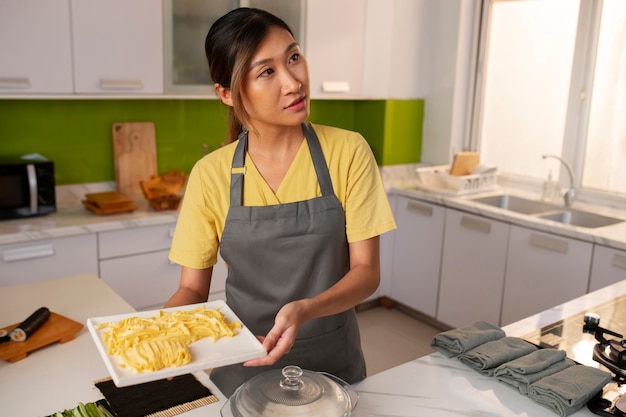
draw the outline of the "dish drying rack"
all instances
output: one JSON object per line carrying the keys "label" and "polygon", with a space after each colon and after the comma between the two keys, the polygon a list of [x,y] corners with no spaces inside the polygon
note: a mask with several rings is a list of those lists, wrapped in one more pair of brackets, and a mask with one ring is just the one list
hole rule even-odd
{"label": "dish drying rack", "polygon": [[420,184],[420,188],[443,194],[456,195],[461,195],[489,191],[493,190],[498,188],[497,179],[497,171],[493,171],[482,173],[457,176],[458,175],[450,175],[450,165],[437,166],[418,168],[416,170]]}

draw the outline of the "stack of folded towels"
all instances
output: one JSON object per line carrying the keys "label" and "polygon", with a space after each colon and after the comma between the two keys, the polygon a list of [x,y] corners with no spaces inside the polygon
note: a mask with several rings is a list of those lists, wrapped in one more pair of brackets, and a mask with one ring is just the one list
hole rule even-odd
{"label": "stack of folded towels", "polygon": [[521,394],[527,395],[534,401],[561,416],[566,416],[580,409],[612,379],[611,374],[595,368],[579,365],[567,358],[564,351],[553,349],[539,349],[534,345],[516,337],[507,337],[502,329],[486,322],[480,321],[469,326],[440,333],[432,339],[431,344],[433,348],[447,357],[456,358],[461,362],[484,375],[495,377],[499,381],[508,386],[518,390]]}

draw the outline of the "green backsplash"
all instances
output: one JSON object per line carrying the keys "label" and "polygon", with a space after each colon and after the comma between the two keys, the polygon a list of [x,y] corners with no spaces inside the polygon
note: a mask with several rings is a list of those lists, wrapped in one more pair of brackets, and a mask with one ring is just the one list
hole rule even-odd
{"label": "green backsplash", "polygon": [[[188,171],[203,154],[203,145],[207,145],[209,151],[217,148],[224,141],[227,123],[227,109],[217,100],[136,99],[132,100],[0,100],[0,155],[19,155],[37,152],[54,161],[57,185],[115,180],[111,130],[113,123],[154,121],[156,130],[158,171],[161,173],[173,168]],[[380,165],[387,165],[420,162],[424,103],[420,100],[312,100],[310,122],[330,125],[361,132],[368,141]]]}

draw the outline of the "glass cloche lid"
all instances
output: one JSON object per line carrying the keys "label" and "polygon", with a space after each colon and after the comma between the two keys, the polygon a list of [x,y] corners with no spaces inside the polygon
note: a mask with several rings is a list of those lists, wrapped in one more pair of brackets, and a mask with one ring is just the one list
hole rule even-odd
{"label": "glass cloche lid", "polygon": [[329,374],[315,372],[304,370],[297,366],[287,366],[282,369],[277,369],[263,373],[252,378],[239,387],[222,409],[222,416],[248,417],[257,416],[322,416],[335,417],[346,417],[350,415],[356,404],[358,396],[352,387],[340,379]]}

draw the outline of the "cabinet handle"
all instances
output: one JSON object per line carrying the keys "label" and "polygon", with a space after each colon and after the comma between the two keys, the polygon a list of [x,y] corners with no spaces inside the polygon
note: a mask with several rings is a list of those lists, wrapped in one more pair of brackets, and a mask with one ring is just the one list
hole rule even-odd
{"label": "cabinet handle", "polygon": [[433,208],[430,206],[425,205],[414,202],[407,202],[407,206],[406,206],[409,211],[417,213],[427,217],[432,217],[433,213]]}
{"label": "cabinet handle", "polygon": [[29,78],[25,77],[0,77],[0,88],[7,89],[26,89],[31,88],[31,84]]}
{"label": "cabinet handle", "polygon": [[55,255],[55,251],[53,245],[50,243],[46,244],[42,244],[24,247],[16,248],[6,249],[2,251],[2,258],[4,262],[11,262],[24,260],[33,259]]}
{"label": "cabinet handle", "polygon": [[463,216],[460,223],[462,227],[483,233],[488,234],[490,233],[491,223],[487,222],[471,217]]}
{"label": "cabinet handle", "polygon": [[620,269],[625,269],[626,271],[626,256],[618,254],[614,254],[612,265],[613,266]]}
{"label": "cabinet handle", "polygon": [[345,81],[326,81],[322,83],[322,91],[329,93],[343,93],[350,92],[350,86],[349,82]]}
{"label": "cabinet handle", "polygon": [[101,89],[106,90],[139,90],[143,89],[143,85],[141,80],[124,79],[100,79],[99,84]]}
{"label": "cabinet handle", "polygon": [[552,251],[564,254],[568,252],[568,243],[567,241],[555,239],[541,235],[531,234],[529,240],[529,244],[535,247]]}

